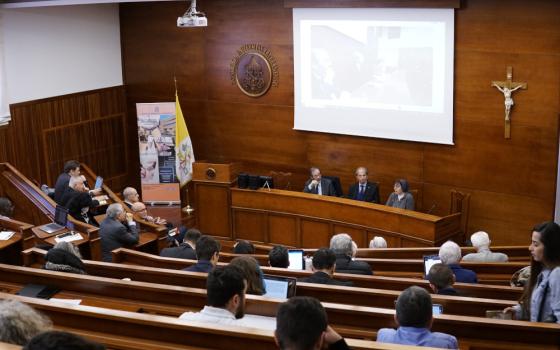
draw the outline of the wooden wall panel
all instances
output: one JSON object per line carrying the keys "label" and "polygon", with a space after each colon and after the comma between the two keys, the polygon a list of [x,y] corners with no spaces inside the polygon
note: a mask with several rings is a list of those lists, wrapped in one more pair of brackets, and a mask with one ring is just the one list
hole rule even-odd
{"label": "wooden wall panel", "polygon": [[303,248],[312,248],[321,247],[325,246],[325,242],[330,242],[331,234],[330,224],[326,222],[322,222],[318,221],[301,219],[300,221],[301,237],[301,245],[297,245]]}
{"label": "wooden wall panel", "polygon": [[[136,145],[131,151],[127,137],[127,120],[125,90],[123,86],[107,88],[83,92],[11,105],[12,122],[6,127],[0,128],[0,161],[10,163],[30,179],[53,186],[58,174],[62,171],[64,162],[70,159],[76,159],[85,163],[104,177],[109,186],[119,191],[127,184],[132,175],[137,176],[137,167],[131,166],[128,156],[131,152],[137,153],[137,141],[133,140]],[[133,129],[133,135],[137,134]]]}
{"label": "wooden wall panel", "polygon": [[297,246],[299,242],[297,234],[297,219],[293,217],[284,216],[276,215],[269,215],[269,226],[268,224],[269,232],[269,242],[276,242],[280,244],[292,246]]}
{"label": "wooden wall panel", "polygon": [[233,234],[236,239],[245,239],[253,241],[262,242],[267,241],[265,237],[266,233],[266,218],[260,213],[250,212],[248,211],[236,210],[233,215],[234,221],[234,230]]}
{"label": "wooden wall panel", "polygon": [[[555,198],[560,78],[560,2],[551,0],[464,0],[456,11],[455,52],[455,97],[454,145],[450,146],[298,131],[293,130],[293,61],[291,9],[285,8],[283,0],[216,0],[199,4],[210,20],[207,28],[178,29],[173,19],[185,12],[186,5],[182,2],[165,3],[121,4],[121,29],[124,67],[130,124],[135,123],[134,102],[173,101],[173,75],[177,75],[181,101],[197,159],[243,161],[246,171],[265,173],[271,170],[292,172],[292,189],[302,189],[309,166],[319,166],[325,174],[339,176],[345,192],[353,179],[353,168],[362,165],[368,166],[371,180],[380,181],[381,202],[386,201],[395,178],[408,178],[412,188],[422,192],[421,206],[427,211],[435,205],[434,213],[442,215],[449,211],[450,190],[455,188],[472,194],[469,233],[479,229],[488,230],[495,244],[527,244],[526,232],[539,221],[552,219]],[[273,88],[262,98],[250,98],[242,94],[230,81],[229,66],[237,48],[254,42],[271,50],[279,65],[279,87]],[[527,81],[529,89],[514,93],[515,106],[512,113],[512,139],[504,140],[503,95],[489,85],[492,80],[504,80],[507,65],[513,66],[515,81]]]}

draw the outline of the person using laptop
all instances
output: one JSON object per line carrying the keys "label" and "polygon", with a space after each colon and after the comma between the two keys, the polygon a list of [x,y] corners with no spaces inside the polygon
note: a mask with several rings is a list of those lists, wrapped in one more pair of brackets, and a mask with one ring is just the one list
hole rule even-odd
{"label": "person using laptop", "polygon": [[98,224],[94,219],[89,209],[104,204],[92,198],[85,185],[84,176],[74,176],[70,178],[69,185],[69,189],[64,194],[61,200],[61,205],[65,206],[68,210],[70,215],[77,220],[86,223],[98,226]]}
{"label": "person using laptop", "polygon": [[101,239],[102,256],[102,260],[106,262],[112,262],[112,250],[125,246],[129,247],[138,243],[139,239],[138,229],[136,223],[133,219],[133,214],[125,212],[121,204],[119,203],[112,203],[107,209],[106,214],[106,218],[101,222],[99,234]]}
{"label": "person using laptop", "polygon": [[333,275],[335,270],[336,258],[334,251],[328,248],[320,248],[314,253],[312,263],[312,269],[313,273],[311,276],[299,279],[302,282],[324,284],[332,285],[351,286],[354,284],[350,281],[341,281],[333,279]]}

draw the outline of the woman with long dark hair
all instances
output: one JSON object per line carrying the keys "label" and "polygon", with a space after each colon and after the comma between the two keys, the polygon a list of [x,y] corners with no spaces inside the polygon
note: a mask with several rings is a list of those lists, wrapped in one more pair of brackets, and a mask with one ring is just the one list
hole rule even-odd
{"label": "woman with long dark hair", "polygon": [[529,320],[533,322],[541,322],[560,323],[560,226],[553,222],[545,222],[534,227],[532,234],[532,240],[529,249],[532,257],[531,262],[531,273],[529,282],[526,286],[519,305],[511,308],[505,308],[505,312],[514,312],[517,319]]}

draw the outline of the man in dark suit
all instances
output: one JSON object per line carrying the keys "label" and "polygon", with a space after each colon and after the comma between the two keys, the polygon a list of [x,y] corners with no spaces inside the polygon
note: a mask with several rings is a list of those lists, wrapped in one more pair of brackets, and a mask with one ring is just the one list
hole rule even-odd
{"label": "man in dark suit", "polygon": [[100,228],[100,233],[102,253],[102,260],[106,262],[111,262],[112,258],[111,251],[124,246],[133,246],[139,242],[139,236],[138,229],[131,213],[126,213],[120,203],[114,203],[107,208],[106,217],[101,223]]}
{"label": "man in dark suit", "polygon": [[199,272],[209,272],[213,270],[217,263],[219,259],[220,245],[216,240],[211,237],[207,236],[203,236],[198,239],[196,246],[196,253],[198,260],[196,264],[184,269],[184,271]]}
{"label": "man in dark suit", "polygon": [[352,184],[349,188],[348,194],[348,198],[356,200],[368,202],[379,203],[379,194],[377,185],[374,183],[368,182],[368,169],[364,167],[360,167],[355,170],[356,183]]}
{"label": "man in dark suit", "polygon": [[336,264],[335,271],[339,273],[361,274],[366,275],[373,275],[370,265],[366,261],[352,260],[352,239],[347,233],[340,233],[332,237],[330,243],[330,247],[334,252],[336,256]]}
{"label": "man in dark suit", "polygon": [[85,185],[84,177],[80,175],[81,176],[71,176],[69,183],[68,188],[63,195],[60,204],[67,208],[71,216],[77,220],[97,226],[98,224],[94,219],[89,210],[91,208],[106,204],[105,201],[100,202],[92,198]]}
{"label": "man in dark suit", "polygon": [[303,192],[321,195],[332,196],[336,196],[336,192],[334,186],[330,180],[322,177],[320,169],[313,167],[310,171],[311,178],[306,182],[304,187]]}
{"label": "man in dark suit", "polygon": [[196,244],[198,240],[201,236],[201,232],[197,229],[191,228],[185,234],[183,242],[177,247],[165,248],[160,252],[160,256],[165,257],[186,259],[195,260],[197,259],[196,254]]}
{"label": "man in dark suit", "polygon": [[324,284],[332,285],[351,286],[354,284],[350,281],[342,281],[333,279],[333,275],[335,270],[336,255],[331,249],[325,248],[320,248],[313,254],[312,269],[314,273],[308,277],[300,279],[301,282]]}
{"label": "man in dark suit", "polygon": [[62,197],[67,190],[69,186],[69,182],[71,177],[80,175],[80,163],[74,160],[69,160],[64,164],[64,168],[63,173],[59,175],[55,184],[54,199],[56,203],[61,204]]}

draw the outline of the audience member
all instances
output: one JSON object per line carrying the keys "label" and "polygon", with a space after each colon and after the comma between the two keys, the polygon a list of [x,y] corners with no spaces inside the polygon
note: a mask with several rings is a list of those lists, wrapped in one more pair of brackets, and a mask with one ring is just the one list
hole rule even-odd
{"label": "audience member", "polygon": [[126,213],[120,203],[112,203],[107,209],[106,214],[106,218],[101,222],[99,234],[101,240],[102,256],[102,260],[106,262],[112,261],[112,250],[125,246],[132,246],[138,243],[139,239],[139,235],[137,226],[133,219],[133,215],[130,213]]}
{"label": "audience member", "polygon": [[166,220],[159,217],[153,217],[149,215],[148,214],[147,209],[144,203],[139,201],[133,203],[130,208],[133,212],[133,213],[138,215],[139,217],[148,222],[153,223],[157,225],[166,225],[167,221]]}
{"label": "audience member", "polygon": [[255,248],[253,244],[249,241],[245,240],[238,240],[234,245],[233,249],[233,253],[236,254],[255,254]]}
{"label": "audience member", "polygon": [[369,248],[387,248],[387,243],[385,239],[383,237],[379,236],[375,236],[370,242],[369,244]]}
{"label": "audience member", "polygon": [[13,211],[14,207],[12,203],[8,198],[4,197],[0,197],[0,217],[6,217],[11,218],[13,214]]}
{"label": "audience member", "polygon": [[54,247],[48,251],[45,257],[46,262],[45,267],[46,270],[68,272],[82,274],[86,274],[84,265],[81,259],[81,255],[78,248],[70,242],[60,241]]}
{"label": "audience member", "polygon": [[303,192],[329,196],[336,196],[336,192],[333,183],[328,179],[322,177],[320,169],[315,167],[310,168],[310,179],[306,182],[304,187]]}
{"label": "audience member", "polygon": [[358,167],[355,172],[356,183],[352,184],[349,188],[348,193],[348,198],[356,200],[368,202],[379,203],[379,194],[377,184],[368,181],[368,169],[364,167]]}
{"label": "audience member", "polygon": [[525,287],[524,292],[519,305],[503,310],[506,312],[515,312],[515,318],[522,320],[529,320],[532,322],[539,322],[560,323],[560,226],[553,222],[546,222],[533,227],[531,244],[529,248],[532,257],[531,262],[531,269],[529,282]]}
{"label": "audience member", "polygon": [[3,342],[18,345],[24,345],[36,335],[42,332],[50,330],[52,326],[51,321],[45,316],[39,313],[27,305],[14,300],[2,300],[0,303],[0,341]]}
{"label": "audience member", "polygon": [[213,324],[220,324],[273,330],[275,326],[273,320],[267,317],[252,315],[245,315],[245,298],[247,287],[247,282],[244,278],[243,273],[238,266],[228,265],[223,267],[219,267],[209,272],[207,282],[207,305],[199,312],[185,312],[178,318],[188,321],[201,322]]}
{"label": "audience member", "polygon": [[471,243],[478,253],[472,253],[468,254],[463,257],[462,261],[475,262],[508,262],[508,255],[501,253],[495,253],[490,251],[489,247],[491,242],[487,233],[483,231],[479,231],[471,235]]}
{"label": "audience member", "polygon": [[434,332],[430,331],[433,320],[431,295],[425,290],[417,286],[413,286],[404,290],[397,299],[396,308],[395,320],[398,326],[397,330],[386,328],[380,329],[377,334],[377,342],[390,343],[452,349],[458,349],[457,339],[453,336],[444,333]]}
{"label": "audience member", "polygon": [[22,350],[104,350],[105,346],[101,344],[88,340],[80,336],[71,333],[60,331],[48,331],[35,336]]}
{"label": "audience member", "polygon": [[409,186],[407,180],[403,179],[394,181],[394,192],[390,194],[386,204],[387,206],[404,209],[413,210],[415,209],[414,197],[408,192]]}
{"label": "audience member", "polygon": [[358,248],[357,244],[353,241],[352,242],[352,251],[351,256],[352,260],[354,260],[357,254]]}
{"label": "audience member", "polygon": [[266,292],[262,272],[258,263],[257,260],[252,257],[248,256],[239,256],[232,259],[229,265],[238,266],[242,272],[247,283],[247,289],[246,293],[254,295],[264,295]]}
{"label": "audience member", "polygon": [[195,249],[198,260],[196,264],[190,266],[182,270],[196,272],[204,272],[208,273],[215,267],[219,259],[220,247],[220,243],[211,237],[207,236],[201,236],[197,241]]}
{"label": "audience member", "polygon": [[357,260],[355,261],[352,260],[352,238],[346,232],[332,236],[330,243],[330,247],[334,252],[336,256],[336,264],[335,271],[339,273],[361,274],[366,275],[372,275],[373,273],[370,266],[367,262]]}
{"label": "audience member", "polygon": [[313,274],[308,277],[299,279],[302,282],[324,284],[334,285],[349,286],[354,284],[350,281],[342,281],[333,279],[333,275],[335,270],[336,256],[332,250],[327,248],[320,248],[313,254],[312,267]]}
{"label": "audience member", "polygon": [[430,269],[427,278],[434,293],[442,295],[458,295],[457,291],[452,287],[455,282],[455,277],[451,269],[446,265],[439,263],[433,265]]}
{"label": "audience member", "polygon": [[440,247],[439,252],[439,256],[442,261],[442,263],[448,265],[453,272],[456,278],[456,282],[467,283],[477,283],[477,276],[475,272],[471,270],[463,268],[458,264],[461,259],[461,249],[456,243],[451,241],[447,241]]}
{"label": "audience member", "polygon": [[276,319],[277,326],[274,334],[276,342],[281,350],[309,350],[322,349],[341,350],[350,349],[342,337],[328,325],[328,320],[327,315],[322,305],[317,299],[309,297],[292,297],[286,302],[281,304],[278,308]]}
{"label": "audience member", "polygon": [[57,179],[55,185],[54,199],[56,203],[61,204],[62,197],[68,188],[69,183],[71,176],[80,176],[80,163],[75,160],[69,160],[64,164],[64,168],[63,173],[60,174]]}
{"label": "audience member", "polygon": [[177,247],[163,248],[160,253],[160,256],[164,257],[177,258],[195,260],[197,259],[196,254],[195,247],[196,249],[196,243],[201,236],[202,235],[200,231],[194,228],[190,228],[185,234],[183,242]]}
{"label": "audience member", "polygon": [[129,208],[131,208],[133,204],[139,201],[139,195],[137,191],[137,190],[132,187],[127,187],[123,190],[123,194],[124,202]]}
{"label": "audience member", "polygon": [[286,247],[279,245],[275,245],[270,251],[268,255],[269,257],[269,264],[271,267],[286,268],[290,265],[288,249]]}
{"label": "audience member", "polygon": [[63,195],[60,204],[67,208],[70,215],[77,220],[85,223],[97,225],[97,223],[91,215],[89,211],[90,208],[100,205],[100,202],[92,198],[85,185],[83,176],[71,176],[69,183],[69,187]]}

